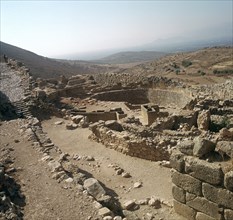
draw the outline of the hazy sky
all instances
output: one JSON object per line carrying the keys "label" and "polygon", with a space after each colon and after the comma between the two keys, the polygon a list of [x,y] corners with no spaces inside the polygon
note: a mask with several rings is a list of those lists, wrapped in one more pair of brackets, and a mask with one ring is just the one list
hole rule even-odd
{"label": "hazy sky", "polygon": [[108,49],[129,47],[149,43],[157,39],[180,36],[200,30],[217,27],[223,25],[232,30],[232,0],[210,0],[204,1],[200,0],[166,1],[112,1],[40,1],[19,1],[1,0],[1,41],[18,46],[44,56],[53,57],[66,54],[78,53]]}

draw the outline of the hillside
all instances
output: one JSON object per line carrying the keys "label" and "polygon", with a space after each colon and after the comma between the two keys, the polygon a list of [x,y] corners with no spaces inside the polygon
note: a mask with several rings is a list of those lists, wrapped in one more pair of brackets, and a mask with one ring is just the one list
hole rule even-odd
{"label": "hillside", "polygon": [[224,81],[225,79],[233,76],[233,47],[215,47],[211,48],[205,48],[194,52],[178,53],[171,55],[165,56],[158,60],[138,65],[132,68],[126,70],[123,72],[131,73],[135,75],[150,75],[165,76],[169,78],[178,78],[194,84],[199,83],[211,83]]}
{"label": "hillside", "polygon": [[64,62],[40,56],[34,53],[15,46],[10,45],[0,41],[0,55],[6,54],[10,58],[12,58],[24,63],[29,68],[31,73],[34,77],[47,78],[54,78],[58,77],[62,75],[69,76],[80,74],[93,74],[101,72],[105,72],[109,70],[109,67],[102,65],[97,65],[82,61],[77,61],[74,63]]}
{"label": "hillside", "polygon": [[116,64],[124,64],[129,63],[142,62],[154,60],[159,59],[159,58],[164,56],[168,54],[167,53],[154,51],[130,51],[126,52],[121,52],[113,54],[98,60],[96,60],[94,61],[99,63]]}

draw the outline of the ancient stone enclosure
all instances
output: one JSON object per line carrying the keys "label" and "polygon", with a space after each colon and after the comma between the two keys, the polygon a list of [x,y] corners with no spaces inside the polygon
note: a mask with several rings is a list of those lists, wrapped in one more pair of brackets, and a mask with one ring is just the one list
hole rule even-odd
{"label": "ancient stone enclosure", "polygon": [[[30,77],[29,70],[20,63],[9,59],[8,67],[20,72],[27,88],[24,99],[17,103],[11,103],[15,109],[11,113],[18,117],[30,118],[35,117],[23,132],[29,132],[30,136],[45,153],[54,150],[59,153],[58,147],[49,142],[41,141],[45,134],[41,131],[40,120],[47,115],[60,117],[66,121],[66,130],[72,130],[88,127],[91,132],[88,139],[102,144],[106,147],[127,155],[151,161],[161,161],[161,164],[171,170],[173,205],[175,212],[187,219],[200,220],[233,220],[233,82],[231,78],[224,83],[210,86],[200,85],[191,86],[176,80],[172,80],[164,77],[142,76],[138,82],[131,74],[124,74],[125,82],[114,80],[119,78],[113,74],[109,75],[99,74],[94,76],[86,75],[78,75],[70,78],[62,77],[58,79],[34,79]],[[102,216],[116,216],[116,206],[109,202],[112,198],[101,196],[92,192],[89,187],[93,184],[101,191],[105,192],[96,180],[91,178],[80,183],[89,193],[97,201],[108,210]],[[140,219],[135,217],[130,218],[126,210],[132,212],[138,209],[142,205],[136,202],[129,208],[125,205],[119,205],[115,199],[113,204],[117,204],[117,213],[127,219]],[[50,166],[56,170],[58,180],[61,175],[65,180],[78,174],[67,175],[59,162],[48,159]],[[7,109],[0,109],[2,118]],[[146,204],[157,209],[154,202],[152,206],[147,200]],[[67,155],[63,155],[61,161],[64,159]]]}

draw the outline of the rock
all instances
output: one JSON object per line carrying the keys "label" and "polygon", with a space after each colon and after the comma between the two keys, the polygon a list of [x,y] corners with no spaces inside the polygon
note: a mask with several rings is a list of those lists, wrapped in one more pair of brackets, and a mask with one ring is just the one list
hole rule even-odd
{"label": "rock", "polygon": [[127,210],[123,210],[123,213],[127,220],[139,220],[141,219],[137,216],[138,215],[133,212]]}
{"label": "rock", "polygon": [[161,208],[161,202],[159,198],[155,198],[153,197],[148,201],[148,205],[153,207],[153,208],[157,209]]}
{"label": "rock", "polygon": [[98,180],[97,180],[93,178],[89,178],[84,181],[84,187],[90,195],[91,195],[96,199],[101,198],[101,196],[106,194],[106,193],[102,186],[99,184]]}
{"label": "rock", "polygon": [[50,161],[48,164],[52,172],[62,171],[60,170],[62,170],[62,166],[61,163],[60,163],[57,161]]}
{"label": "rock", "polygon": [[212,141],[199,137],[198,137],[194,139],[194,142],[193,155],[198,157],[200,158],[209,153],[213,151],[214,151],[215,147],[215,145]]}
{"label": "rock", "polygon": [[70,183],[72,183],[74,181],[73,178],[70,177],[66,179],[65,182]]}
{"label": "rock", "polygon": [[78,115],[74,116],[71,118],[72,120],[75,124],[79,124],[80,122],[80,121],[85,117],[81,115]]}
{"label": "rock", "polygon": [[224,158],[222,158],[223,160],[226,155],[233,158],[233,142],[231,141],[220,141],[218,142],[217,142],[215,150]]}
{"label": "rock", "polygon": [[181,142],[178,146],[179,151],[186,155],[191,155],[189,156],[193,155],[193,152],[194,142],[190,140],[185,140]]}
{"label": "rock", "polygon": [[112,219],[115,220],[122,220],[122,217],[120,216],[116,216]]}
{"label": "rock", "polygon": [[103,217],[108,216],[112,216],[112,213],[108,208],[104,207],[100,209],[99,210],[98,214]]}
{"label": "rock", "polygon": [[121,169],[116,170],[116,174],[119,175],[121,175],[124,171],[124,170],[120,168]]}
{"label": "rock", "polygon": [[133,186],[133,188],[140,188],[142,185],[142,183],[140,182],[135,182]]}
{"label": "rock", "polygon": [[164,160],[160,162],[160,165],[167,168],[171,168],[171,166],[170,161],[169,161]]}
{"label": "rock", "polygon": [[226,188],[227,189],[233,192],[233,171],[230,171],[226,173],[224,179],[224,185]]}
{"label": "rock", "polygon": [[112,220],[113,219],[112,216],[106,216],[102,219],[105,220]]}
{"label": "rock", "polygon": [[123,172],[122,175],[122,177],[126,178],[130,178],[132,176],[127,172]]}
{"label": "rock", "polygon": [[53,124],[58,125],[64,124],[63,123],[63,121],[58,121]]}
{"label": "rock", "polygon": [[148,199],[144,199],[137,201],[137,204],[142,205],[147,205],[149,200],[150,200],[149,197]]}
{"label": "rock", "polygon": [[66,129],[68,130],[72,130],[77,128],[78,126],[78,125],[73,123],[69,123],[67,124],[66,125]]}
{"label": "rock", "polygon": [[199,112],[197,120],[197,124],[199,129],[202,130],[207,131],[209,129],[210,121],[210,114],[209,110],[204,110],[201,112]]}
{"label": "rock", "polygon": [[130,201],[125,201],[123,204],[123,208],[127,210],[136,210],[133,208],[137,205],[136,204],[134,200],[128,200]]}
{"label": "rock", "polygon": [[96,209],[99,209],[103,207],[99,202],[95,201],[94,200],[93,204]]}
{"label": "rock", "polygon": [[87,161],[95,161],[94,157],[90,156],[88,156],[84,159]]}
{"label": "rock", "polygon": [[226,128],[222,128],[219,133],[219,139],[223,140],[227,140],[226,139],[230,141],[233,141],[233,129],[232,128],[228,129]]}
{"label": "rock", "polygon": [[123,131],[123,129],[122,125],[117,122],[118,121],[112,120],[108,120],[110,121],[106,121],[105,124],[106,127],[112,130],[119,131],[119,132]]}

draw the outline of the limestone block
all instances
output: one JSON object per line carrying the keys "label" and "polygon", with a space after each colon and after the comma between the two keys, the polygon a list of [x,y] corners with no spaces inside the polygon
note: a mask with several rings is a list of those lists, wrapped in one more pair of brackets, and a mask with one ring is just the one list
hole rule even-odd
{"label": "limestone block", "polygon": [[173,169],[172,176],[172,182],[177,186],[185,190],[196,195],[201,196],[202,194],[201,190],[202,186],[201,185],[201,181],[198,180],[186,174],[182,174],[174,170]]}
{"label": "limestone block", "polygon": [[213,152],[215,148],[215,144],[211,141],[200,137],[196,137],[194,140],[194,142],[193,155],[198,157],[202,157],[208,153]]}
{"label": "limestone block", "polygon": [[185,190],[184,190],[181,188],[180,188],[173,184],[172,189],[173,198],[178,201],[182,203],[185,203],[186,201],[185,194]]}
{"label": "limestone block", "polygon": [[197,212],[196,219],[197,220],[215,220],[215,218],[213,218],[203,213],[199,212]]}
{"label": "limestone block", "polygon": [[225,220],[232,220],[233,218],[233,210],[227,209],[226,210],[225,208],[224,213]]}
{"label": "limestone block", "polygon": [[103,217],[106,216],[111,216],[112,214],[112,213],[108,208],[104,207],[100,209],[99,210],[98,214]]}
{"label": "limestone block", "polygon": [[218,185],[222,183],[224,175],[222,170],[220,166],[218,164],[210,163],[204,160],[199,160],[198,158],[192,157],[186,157],[185,160],[185,172],[192,176],[196,178],[204,181],[214,185]]}
{"label": "limestone block", "polygon": [[224,186],[229,190],[233,192],[233,171],[229,171],[229,172],[225,174],[224,179]]}
{"label": "limestone block", "polygon": [[185,163],[184,159],[184,155],[180,153],[176,152],[175,152],[171,154],[170,159],[170,163],[171,167],[182,173],[183,171],[184,173],[184,167]]}
{"label": "limestone block", "polygon": [[186,204],[191,207],[198,211],[205,213],[205,214],[210,216],[218,220],[221,220],[222,218],[221,210],[218,206],[218,205],[214,203],[209,201],[206,199],[202,197],[197,197],[192,200],[187,202]]}
{"label": "limestone block", "polygon": [[186,140],[182,142],[178,145],[178,148],[180,151],[181,152],[185,154],[185,155],[189,155],[192,156],[193,154],[193,152],[194,142],[190,140]]}
{"label": "limestone block", "polygon": [[228,190],[220,188],[217,188],[209,184],[205,183],[203,183],[203,193],[204,197],[211,201],[226,207],[232,209],[233,209],[233,193]]}
{"label": "limestone block", "polygon": [[175,212],[180,215],[181,215],[186,218],[190,220],[195,220],[196,211],[190,207],[175,200],[173,202]]}
{"label": "limestone block", "polygon": [[97,199],[102,197],[102,196],[106,194],[105,190],[103,188],[99,183],[98,180],[97,180],[93,178],[89,178],[84,181],[84,187],[88,192],[91,195],[95,198]]}
{"label": "limestone block", "polygon": [[208,109],[207,111],[203,111],[198,114],[197,122],[198,128],[201,130],[205,130],[206,132],[209,128],[210,122],[210,113]]}
{"label": "limestone block", "polygon": [[232,157],[233,155],[233,142],[231,141],[219,141],[218,143],[217,141],[216,147],[216,151],[223,155],[224,157],[224,154],[229,155],[227,156]]}
{"label": "limestone block", "polygon": [[189,201],[194,200],[197,196],[195,194],[189,193],[187,191],[186,196],[186,203]]}

